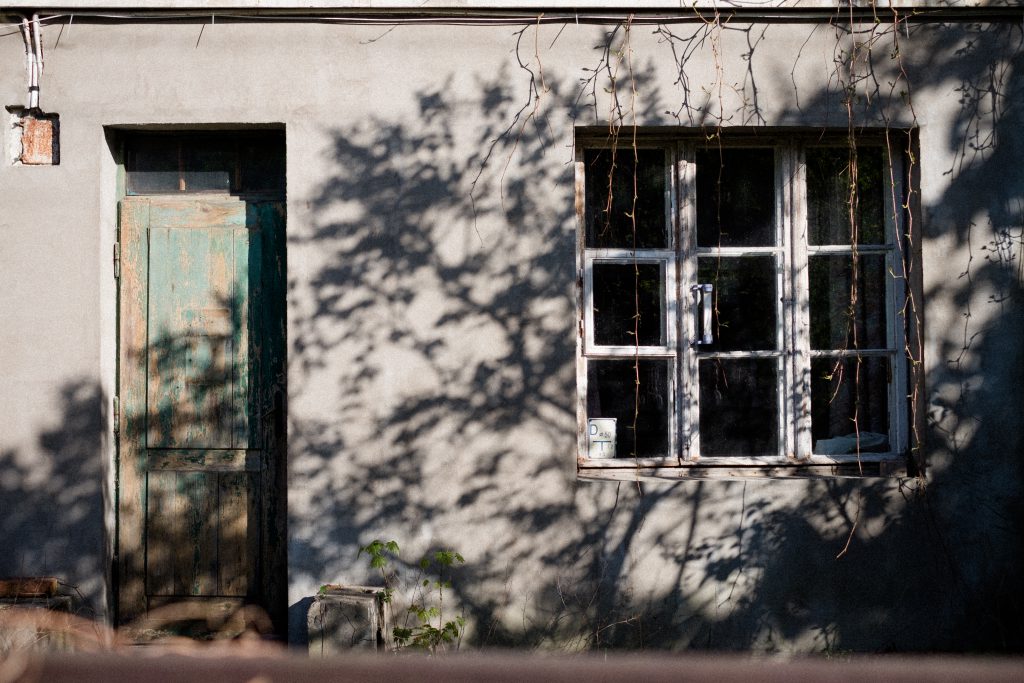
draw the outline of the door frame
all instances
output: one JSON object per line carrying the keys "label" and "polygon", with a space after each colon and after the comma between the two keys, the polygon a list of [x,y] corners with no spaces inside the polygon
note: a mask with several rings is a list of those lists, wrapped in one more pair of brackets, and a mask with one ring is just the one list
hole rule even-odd
{"label": "door frame", "polygon": [[[144,617],[147,609],[145,590],[145,556],[135,556],[146,548],[139,532],[144,528],[145,506],[144,488],[139,488],[138,470],[121,461],[125,451],[121,442],[126,426],[124,392],[126,352],[122,299],[126,291],[125,274],[122,269],[122,200],[127,198],[125,160],[132,134],[120,128],[106,127],[104,138],[111,154],[103,156],[108,163],[104,178],[114,177],[117,192],[103,200],[101,210],[116,227],[110,232],[104,231],[106,245],[113,253],[113,275],[100,290],[107,293],[103,300],[114,302],[111,307],[104,306],[108,321],[105,329],[114,329],[106,356],[113,356],[110,389],[112,408],[110,414],[111,453],[107,499],[109,539],[108,607],[112,626],[125,627]],[[267,539],[287,538],[287,316],[286,305],[287,257],[287,200],[283,189],[279,194],[231,192],[231,196],[249,206],[256,201],[280,203],[282,212],[280,241],[277,245],[280,262],[280,305],[276,318],[281,326],[281,381],[275,387],[274,443],[265,445],[275,466],[274,481],[277,494],[270,509],[263,500],[259,520],[264,571],[259,591],[265,599],[274,635],[283,639],[287,632],[287,543],[267,543]],[[132,485],[141,496],[138,519],[126,519],[125,495],[132,495]],[[208,193],[182,193],[182,200],[214,198]],[[186,137],[196,135],[197,131],[174,129],[174,133]],[[136,548],[129,548],[132,532],[139,540]],[[284,132],[281,126],[273,126],[267,130]],[[243,131],[218,131],[222,134]],[[272,550],[266,545],[281,546]]]}

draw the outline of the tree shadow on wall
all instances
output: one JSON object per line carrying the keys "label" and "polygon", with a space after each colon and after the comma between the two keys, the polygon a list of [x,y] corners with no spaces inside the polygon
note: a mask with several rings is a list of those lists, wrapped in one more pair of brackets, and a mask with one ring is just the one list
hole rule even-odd
{"label": "tree shadow on wall", "polygon": [[[894,33],[892,26],[861,26],[848,44],[871,47],[870,69],[837,85],[856,85],[853,108],[859,119],[880,127],[914,127],[916,121],[898,113],[923,94],[957,93],[958,114],[945,145],[952,164],[942,170],[949,182],[941,197],[922,208],[909,225],[912,243],[928,240],[949,246],[949,262],[923,264],[933,274],[923,288],[923,299],[908,301],[907,316],[923,319],[930,372],[919,405],[925,425],[928,481],[909,481],[895,488],[889,483],[808,482],[803,505],[761,516],[748,529],[748,546],[734,548],[732,560],[709,564],[718,581],[734,580],[742,572],[757,574],[756,588],[733,602],[729,618],[709,628],[707,646],[776,647],[811,632],[824,651],[879,649],[1021,652],[1024,634],[1018,614],[1024,603],[1024,508],[1021,493],[1024,483],[1020,421],[1024,399],[1019,389],[1024,378],[1024,317],[1021,262],[1024,225],[1024,178],[1018,172],[1024,100],[1024,36],[1018,23],[918,25]],[[801,105],[782,117],[797,120],[809,113],[829,121],[844,117],[841,88],[793,100]],[[708,556],[720,551],[726,538],[698,550]],[[959,323],[928,327],[930,316]],[[937,160],[914,156],[914,164],[935,164]],[[910,353],[920,357],[912,330]],[[837,47],[837,63],[851,56]],[[913,266],[908,278],[921,277]]]}
{"label": "tree shadow on wall", "polygon": [[[291,570],[316,582],[366,580],[355,550],[375,538],[396,538],[411,555],[400,559],[411,573],[420,552],[451,546],[466,555],[472,566],[456,572],[457,597],[476,624],[475,643],[541,644],[590,627],[568,621],[561,608],[528,616],[520,633],[507,629],[498,613],[522,602],[509,594],[517,565],[547,568],[582,564],[585,574],[619,575],[622,550],[594,551],[601,526],[565,537],[565,524],[574,524],[574,337],[575,231],[572,150],[557,146],[546,115],[580,111],[576,89],[548,78],[539,111],[517,91],[517,80],[505,72],[479,84],[471,101],[445,87],[416,93],[420,114],[413,124],[381,118],[333,133],[331,154],[336,171],[313,198],[317,227],[306,237],[291,236],[289,251],[320,264],[306,283],[289,283],[293,296],[311,301],[304,314],[290,319],[291,364],[303,377],[295,385],[318,385],[326,403],[289,420],[290,448],[303,456],[292,468],[290,489],[306,492],[304,517],[325,521],[313,533],[291,530]],[[597,597],[576,596],[579,615],[596,615],[619,601],[614,591]],[[646,510],[658,499],[652,495],[639,503]],[[533,585],[524,589],[549,593],[554,589]]]}
{"label": "tree shadow on wall", "polygon": [[[832,480],[780,483],[579,484],[575,479],[574,244],[571,150],[561,150],[545,116],[581,115],[579,87],[550,79],[536,118],[506,73],[469,95],[442,87],[417,93],[420,116],[412,123],[381,117],[333,132],[330,151],[336,172],[313,195],[314,227],[288,244],[313,273],[288,285],[297,306],[290,321],[291,362],[299,391],[289,426],[291,452],[301,454],[290,473],[290,490],[303,492],[301,515],[317,527],[290,529],[292,574],[310,583],[371,581],[357,549],[374,538],[396,538],[404,547],[400,571],[410,573],[418,556],[434,548],[455,547],[470,560],[453,578],[458,601],[472,622],[471,645],[823,650],[1020,650],[1024,637],[1012,616],[1020,603],[1020,445],[1017,430],[1001,428],[1020,414],[1020,309],[1018,179],[1005,178],[1005,157],[1020,144],[1012,106],[993,120],[1006,136],[990,154],[965,155],[970,122],[949,143],[960,164],[939,207],[927,207],[926,237],[965,240],[963,217],[994,216],[986,264],[923,294],[967,303],[973,287],[999,285],[999,312],[968,341],[975,364],[960,363],[927,379],[931,398],[958,387],[951,413],[975,428],[928,481]],[[986,89],[984,58],[948,47],[984,40],[993,28],[916,29],[915,54],[943,54],[950,68],[911,69],[914,89]],[[830,83],[782,118],[845,121],[841,81]],[[899,72],[896,61],[854,86],[874,89],[869,120],[885,121],[885,80]],[[1019,102],[1018,55],[997,88]],[[988,496],[980,515],[963,515],[965,505]],[[774,502],[771,486],[787,487],[786,503]],[[755,101],[743,122],[758,123],[761,110]],[[672,98],[648,86],[647,102]],[[658,589],[642,575],[657,566]],[[936,213],[942,207],[959,207],[948,220]]]}
{"label": "tree shadow on wall", "polygon": [[5,540],[5,551],[0,562],[0,576],[54,576],[64,583],[60,591],[72,595],[74,607],[85,617],[105,611],[104,577],[107,571],[105,565],[103,483],[105,476],[102,459],[108,400],[100,387],[89,380],[70,380],[59,387],[60,400],[53,426],[40,433],[35,454],[11,449],[0,451],[0,536]]}
{"label": "tree shadow on wall", "polygon": [[928,378],[927,419],[935,438],[933,502],[943,549],[947,552],[951,566],[958,567],[957,586],[964,599],[958,631],[976,646],[1009,651],[1024,651],[1024,628],[1018,615],[1024,606],[1024,471],[1024,439],[1019,428],[1024,402],[1020,388],[1024,379],[1024,178],[1018,169],[1024,143],[1024,32],[1019,23],[945,28],[935,41],[936,53],[949,55],[950,70],[944,79],[935,74],[937,84],[950,82],[960,98],[960,112],[947,143],[954,161],[944,173],[950,180],[939,206],[930,210],[925,236],[950,241],[964,255],[946,265],[950,276],[925,289],[925,300],[947,305],[957,314],[947,333],[937,337],[932,365],[937,370]]}

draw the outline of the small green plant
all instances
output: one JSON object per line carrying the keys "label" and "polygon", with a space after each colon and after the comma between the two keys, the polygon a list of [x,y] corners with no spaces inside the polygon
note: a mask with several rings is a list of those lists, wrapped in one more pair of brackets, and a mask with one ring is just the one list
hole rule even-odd
{"label": "small green plant", "polygon": [[[415,616],[419,624],[410,628],[407,621],[405,627],[395,627],[392,632],[398,646],[410,646],[424,649],[434,655],[438,648],[456,641],[461,637],[465,624],[465,618],[460,615],[445,622],[443,609],[444,599],[444,590],[452,588],[451,580],[445,578],[446,573],[450,574],[451,568],[457,564],[463,564],[465,560],[461,554],[450,550],[441,550],[433,553],[432,557],[423,557],[419,564],[421,575],[436,567],[438,579],[423,578],[417,587],[420,591],[421,602],[415,602],[408,607],[407,614]],[[426,598],[436,590],[437,606],[428,604]],[[433,624],[436,617],[437,625]]]}
{"label": "small green plant", "polygon": [[[460,615],[446,621],[444,617],[444,590],[453,588],[450,579],[452,567],[466,563],[462,555],[452,550],[439,550],[421,559],[418,564],[419,570],[414,586],[413,601],[406,610],[406,619],[402,626],[394,625],[391,632],[397,648],[410,647],[424,650],[434,655],[437,650],[460,639],[465,628],[465,618]],[[376,539],[359,549],[359,555],[366,554],[370,559],[370,567],[380,571],[384,584],[382,599],[385,603],[391,603],[394,593],[393,583],[394,573],[388,573],[389,560],[388,555],[399,556],[400,550],[396,541],[382,541]],[[409,621],[414,616],[417,624],[410,626]],[[431,602],[436,590],[436,605]],[[436,579],[428,578],[431,573],[436,573]]]}
{"label": "small green plant", "polygon": [[388,563],[388,559],[385,555],[385,552],[390,553],[396,556],[400,554],[400,549],[396,541],[392,540],[385,542],[375,539],[369,544],[360,548],[356,558],[365,553],[370,557],[370,564],[371,568],[379,570],[383,579],[384,587],[381,599],[384,603],[390,603],[393,595],[393,589],[386,570]]}

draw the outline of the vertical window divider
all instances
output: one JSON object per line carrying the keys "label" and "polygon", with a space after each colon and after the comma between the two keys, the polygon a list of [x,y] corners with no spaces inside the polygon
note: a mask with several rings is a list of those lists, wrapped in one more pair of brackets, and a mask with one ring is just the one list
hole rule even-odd
{"label": "vertical window divider", "polygon": [[576,330],[576,370],[578,390],[576,400],[577,426],[577,464],[587,463],[587,398],[588,394],[587,359],[585,353],[585,348],[583,315],[586,310],[584,286],[586,218],[586,203],[585,152],[583,146],[576,146],[574,158],[574,199],[577,222],[576,237],[576,304],[578,312]]}
{"label": "vertical window divider", "polygon": [[595,343],[593,329],[594,325],[593,312],[593,278],[594,258],[584,250],[582,270],[582,280],[583,342],[583,349],[585,353],[591,353]]}
{"label": "vertical window divider", "polygon": [[[680,365],[682,358],[680,351],[680,334],[678,322],[681,305],[679,277],[677,265],[678,258],[674,256],[663,261],[665,294],[663,298],[663,316],[665,343],[673,351],[672,372],[670,376],[670,399],[671,405],[668,436],[669,450],[666,454],[667,458],[675,460],[677,465],[681,464],[681,406],[678,398],[680,383]],[[667,237],[668,241],[666,245],[673,255],[678,254],[679,227],[676,215],[677,198],[676,194],[677,156],[675,146],[667,144],[664,148],[665,160],[665,204]]]}
{"label": "vertical window divider", "polygon": [[782,390],[777,392],[778,445],[779,453],[788,456],[793,452],[794,434],[792,399],[787,388],[792,386],[793,371],[789,353],[792,334],[790,321],[792,317],[792,278],[787,276],[789,261],[789,238],[794,200],[791,184],[793,169],[791,147],[776,146],[774,150],[775,166],[775,176],[776,218],[775,243],[777,247],[774,260],[777,299],[774,303],[778,312],[775,347],[782,352],[782,357],[776,360],[776,371],[782,383]]}
{"label": "vertical window divider", "polygon": [[678,209],[676,218],[678,241],[676,248],[678,267],[679,314],[678,357],[677,363],[682,380],[679,411],[682,442],[681,456],[683,461],[695,461],[699,459],[700,448],[697,415],[699,395],[698,359],[696,353],[690,352],[690,343],[697,335],[689,286],[696,283],[697,273],[696,250],[696,181],[695,150],[692,144],[681,143],[676,146],[676,195],[678,199]]}
{"label": "vertical window divider", "polygon": [[776,339],[775,344],[782,354],[776,361],[776,369],[781,385],[778,395],[778,447],[781,455],[792,457],[795,440],[791,390],[794,374],[791,354],[793,333],[792,324],[792,312],[793,282],[790,274],[792,216],[795,205],[792,184],[794,170],[793,153],[790,147],[781,145],[774,148],[775,162],[776,229],[775,239],[776,249],[774,262],[777,299],[774,303],[777,311]]}
{"label": "vertical window divider", "polygon": [[666,148],[666,153],[669,157],[668,200],[668,216],[670,229],[670,245],[675,255],[666,265],[670,279],[672,308],[671,317],[665,318],[673,328],[670,343],[675,353],[673,407],[673,423],[671,433],[672,451],[677,463],[681,465],[686,458],[685,423],[685,412],[680,389],[683,385],[683,373],[685,332],[682,327],[683,309],[686,303],[682,297],[682,286],[679,255],[682,236],[682,228],[680,217],[681,198],[679,192],[683,160],[677,143]]}
{"label": "vertical window divider", "polygon": [[809,280],[807,192],[805,147],[799,144],[790,155],[792,167],[792,185],[794,193],[799,193],[799,201],[792,201],[790,250],[792,263],[790,284],[792,288],[790,325],[792,332],[790,363],[792,375],[791,394],[788,402],[794,407],[795,413],[792,420],[794,435],[794,451],[788,455],[797,460],[808,460],[812,454],[811,415],[810,324]]}
{"label": "vertical window divider", "polygon": [[905,452],[909,442],[908,388],[907,363],[900,355],[905,354],[907,278],[902,236],[903,226],[903,166],[901,156],[894,157],[887,152],[883,157],[892,170],[892,183],[883,182],[885,229],[889,239],[886,261],[887,270],[886,285],[886,312],[889,330],[887,341],[889,348],[894,350],[889,357],[890,378],[889,395],[891,409],[890,440],[891,448],[898,452]]}

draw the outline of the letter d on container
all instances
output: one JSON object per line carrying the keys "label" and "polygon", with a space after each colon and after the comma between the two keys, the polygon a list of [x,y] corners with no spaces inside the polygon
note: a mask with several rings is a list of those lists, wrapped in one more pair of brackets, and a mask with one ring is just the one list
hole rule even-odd
{"label": "letter d on container", "polygon": [[616,440],[617,420],[613,418],[588,418],[587,456],[590,459],[607,459],[616,457]]}

